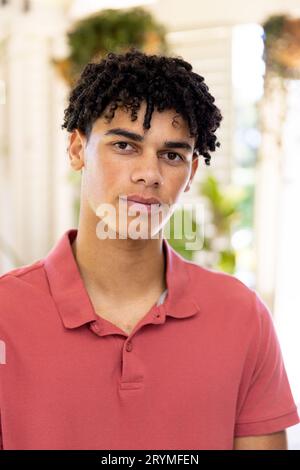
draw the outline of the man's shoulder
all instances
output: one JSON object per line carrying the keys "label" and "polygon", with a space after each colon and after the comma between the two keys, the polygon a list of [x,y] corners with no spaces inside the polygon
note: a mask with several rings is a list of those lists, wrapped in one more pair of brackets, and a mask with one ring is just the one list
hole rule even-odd
{"label": "man's shoulder", "polygon": [[0,335],[11,334],[8,332],[15,331],[16,325],[24,325],[33,322],[35,314],[39,305],[45,305],[45,300],[49,294],[49,289],[47,279],[42,260],[38,260],[29,265],[24,265],[10,270],[0,276]]}
{"label": "man's shoulder", "polygon": [[216,290],[221,291],[228,295],[232,296],[234,294],[247,296],[253,294],[253,290],[249,287],[242,281],[234,275],[225,272],[210,268],[202,266],[193,261],[189,261],[185,260],[185,261],[191,282],[197,284],[199,287],[199,283],[207,289],[212,290]]}
{"label": "man's shoulder", "polygon": [[0,275],[0,297],[6,294],[10,295],[12,291],[16,288],[28,287],[30,285],[39,285],[40,281],[42,281],[44,277],[44,259],[39,259],[32,263],[27,265],[23,265],[12,269]]}
{"label": "man's shoulder", "polygon": [[248,286],[242,281],[232,274],[201,266],[193,261],[186,261],[186,265],[189,276],[191,291],[200,307],[201,306],[208,309],[211,313],[214,312],[218,317],[223,316],[227,320],[229,316],[233,319],[245,319],[245,316],[255,316],[255,302],[256,294],[255,290]]}

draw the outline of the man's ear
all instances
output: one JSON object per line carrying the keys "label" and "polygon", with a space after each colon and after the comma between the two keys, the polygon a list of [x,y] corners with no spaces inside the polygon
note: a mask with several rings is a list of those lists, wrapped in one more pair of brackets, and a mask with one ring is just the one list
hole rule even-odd
{"label": "man's ear", "polygon": [[195,153],[194,152],[193,156],[191,174],[189,180],[184,191],[185,192],[189,191],[191,185],[195,174],[198,167],[199,159],[199,154]]}
{"label": "man's ear", "polygon": [[86,139],[84,135],[77,129],[73,130],[69,138],[68,153],[72,169],[76,171],[81,170],[84,165],[84,150]]}

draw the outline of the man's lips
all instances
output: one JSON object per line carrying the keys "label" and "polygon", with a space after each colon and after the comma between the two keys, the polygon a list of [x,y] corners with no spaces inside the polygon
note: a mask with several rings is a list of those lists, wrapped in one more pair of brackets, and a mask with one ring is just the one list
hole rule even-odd
{"label": "man's lips", "polygon": [[123,197],[119,198],[124,202],[126,202],[128,207],[134,206],[134,208],[139,209],[139,208],[143,211],[145,211],[149,214],[158,210],[162,207],[161,203],[156,201],[157,202],[142,202],[139,200],[131,199]]}
{"label": "man's lips", "polygon": [[121,196],[122,199],[125,200],[127,199],[128,202],[133,202],[149,206],[154,205],[160,205],[162,204],[160,200],[158,198],[152,197],[146,198],[142,196],[138,195],[129,195],[127,196]]}
{"label": "man's lips", "polygon": [[128,199],[127,200],[128,204],[135,204],[143,206],[151,207],[152,206],[158,206],[161,204],[157,203],[146,203],[134,200]]}

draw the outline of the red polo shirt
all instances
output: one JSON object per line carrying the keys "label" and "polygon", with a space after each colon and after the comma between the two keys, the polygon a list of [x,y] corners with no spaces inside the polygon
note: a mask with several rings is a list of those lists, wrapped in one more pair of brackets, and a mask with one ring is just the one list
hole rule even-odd
{"label": "red polo shirt", "polygon": [[233,276],[201,267],[180,257],[164,239],[168,295],[161,305],[154,305],[137,324],[130,335],[95,313],[76,264],[71,247],[78,230],[72,229],[67,231],[45,258],[6,273],[0,280],[0,337],[2,348],[2,360],[0,366],[0,402],[2,445],[3,449],[233,449],[234,436],[261,435],[281,430],[299,422],[270,313],[257,294]]}

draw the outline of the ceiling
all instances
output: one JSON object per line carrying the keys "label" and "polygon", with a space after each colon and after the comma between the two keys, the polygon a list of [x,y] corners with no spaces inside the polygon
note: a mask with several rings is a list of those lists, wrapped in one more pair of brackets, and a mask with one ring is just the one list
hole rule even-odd
{"label": "ceiling", "polygon": [[[252,0],[248,3],[241,0],[163,0],[140,0],[143,7],[151,11],[171,30],[193,29],[199,27],[225,25],[256,22],[261,23],[270,15],[283,13],[300,17],[300,0]],[[102,4],[103,8],[114,7],[119,8],[138,4],[139,0],[54,0],[54,3],[64,5],[70,11],[81,11],[80,15],[84,15],[84,10],[88,15],[94,8],[94,12]],[[45,3],[50,0],[31,0],[35,3]]]}

